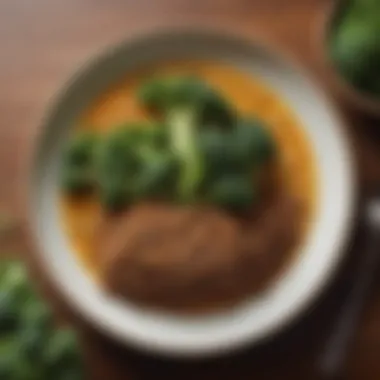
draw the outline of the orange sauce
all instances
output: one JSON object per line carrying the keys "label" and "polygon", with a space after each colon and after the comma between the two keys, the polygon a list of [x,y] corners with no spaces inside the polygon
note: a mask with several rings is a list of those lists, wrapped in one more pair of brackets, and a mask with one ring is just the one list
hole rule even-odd
{"label": "orange sauce", "polygon": [[[312,217],[313,208],[316,196],[315,191],[316,176],[312,151],[298,119],[292,111],[274,91],[259,80],[235,68],[222,63],[210,61],[183,61],[163,64],[131,73],[115,86],[110,88],[89,107],[78,121],[78,128],[90,128],[100,131],[105,131],[122,122],[145,119],[149,117],[139,105],[135,98],[136,90],[143,79],[153,74],[193,74],[205,80],[229,100],[241,114],[255,115],[264,120],[267,124],[276,141],[279,153],[280,173],[284,184],[288,190],[304,203],[304,226],[308,225]],[[96,273],[93,254],[94,232],[101,215],[101,207],[95,198],[78,201],[72,201],[63,196],[62,209],[63,224],[78,256],[83,265],[92,272]]]}

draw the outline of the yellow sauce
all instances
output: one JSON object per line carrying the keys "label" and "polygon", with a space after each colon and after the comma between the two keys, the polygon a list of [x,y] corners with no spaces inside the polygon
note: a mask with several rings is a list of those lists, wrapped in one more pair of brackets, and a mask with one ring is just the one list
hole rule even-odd
{"label": "yellow sauce", "polygon": [[[290,192],[304,203],[304,223],[305,227],[309,224],[311,217],[316,196],[315,192],[316,176],[312,151],[297,117],[278,95],[270,88],[259,80],[235,68],[222,63],[211,61],[185,61],[168,63],[131,73],[123,80],[94,101],[78,121],[78,128],[91,128],[102,132],[122,122],[145,119],[149,117],[141,108],[135,98],[136,90],[143,79],[153,74],[193,74],[205,80],[228,99],[242,114],[258,116],[266,122],[276,141],[279,153],[280,171],[284,184]],[[95,198],[79,201],[74,201],[64,197],[62,204],[63,224],[78,256],[83,265],[93,273],[95,269],[95,260],[93,255],[94,233],[97,224],[101,216],[101,207]]]}

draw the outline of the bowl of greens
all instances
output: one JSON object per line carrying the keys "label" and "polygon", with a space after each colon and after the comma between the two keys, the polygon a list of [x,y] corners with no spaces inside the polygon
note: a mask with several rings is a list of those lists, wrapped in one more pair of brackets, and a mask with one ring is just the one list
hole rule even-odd
{"label": "bowl of greens", "polygon": [[380,2],[373,0],[340,0],[333,3],[326,12],[324,17],[322,46],[331,78],[340,93],[355,107],[375,116],[380,116],[380,76],[378,68],[380,63]]}
{"label": "bowl of greens", "polygon": [[[205,357],[231,351],[269,338],[297,319],[311,304],[330,281],[340,261],[352,227],[355,192],[353,160],[342,122],[332,102],[303,66],[261,41],[210,29],[178,28],[142,35],[122,42],[85,64],[55,98],[41,124],[40,134],[35,142],[28,180],[29,227],[36,247],[33,257],[67,302],[83,319],[111,337],[141,350],[169,356]],[[195,289],[197,298],[234,289],[235,284],[261,276],[267,259],[273,252],[282,253],[282,246],[277,246],[274,234],[291,235],[295,212],[284,207],[267,217],[268,203],[255,208],[256,200],[260,200],[259,177],[273,160],[280,173],[274,187],[292,189],[301,203],[300,209],[308,215],[298,230],[300,238],[283,267],[259,293],[248,293],[245,298],[209,312],[179,312],[135,301],[138,290],[143,296],[175,294],[184,299]],[[101,281],[104,274],[128,290],[128,297],[118,297],[103,286]],[[144,201],[155,202],[155,213],[137,210],[142,195]],[[250,221],[258,214],[263,215],[262,224]],[[139,230],[151,227],[150,233],[140,238]],[[207,207],[198,214],[198,206],[204,202]],[[238,111],[230,114],[228,104]],[[197,74],[198,80],[183,74]],[[75,193],[74,201],[65,197]],[[234,259],[239,250],[240,262]],[[121,215],[111,213],[121,209]],[[168,239],[167,230],[173,231]]]}

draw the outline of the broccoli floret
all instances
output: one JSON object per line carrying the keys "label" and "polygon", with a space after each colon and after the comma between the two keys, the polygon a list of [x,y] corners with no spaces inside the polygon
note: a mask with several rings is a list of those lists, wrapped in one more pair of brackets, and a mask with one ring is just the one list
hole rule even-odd
{"label": "broccoli floret", "polygon": [[[241,209],[252,203],[255,197],[253,174],[258,172],[266,162],[272,159],[275,153],[275,147],[272,138],[261,121],[254,119],[238,119],[235,113],[222,97],[201,80],[193,77],[163,77],[149,81],[141,87],[138,95],[142,104],[154,112],[160,120],[164,120],[168,130],[169,146],[179,162],[179,177],[175,192],[179,200],[187,202],[203,200],[232,209]],[[155,152],[147,162],[155,163],[154,170],[160,178],[164,178],[156,168],[168,168],[167,164],[163,165],[159,155]],[[155,179],[154,175],[147,175],[147,179]],[[147,186],[153,189],[159,186]]]}
{"label": "broccoli floret", "polygon": [[19,345],[17,340],[15,336],[7,336],[1,335],[0,344],[0,379],[14,379],[19,366],[22,359],[19,354]]}
{"label": "broccoli floret", "polygon": [[380,77],[378,70],[380,63],[380,46],[379,42],[380,28],[380,20],[378,16],[380,13],[380,3],[376,0],[353,0],[344,5],[342,2],[342,8],[336,18],[332,31],[328,47],[332,59],[345,78],[356,87],[361,90],[380,95],[379,88]]}
{"label": "broccoli floret", "polygon": [[77,195],[87,193],[93,189],[95,183],[94,172],[94,155],[97,142],[97,137],[94,133],[86,131],[86,132],[77,133],[71,138],[66,147],[64,152],[61,179],[63,189],[68,193]]}
{"label": "broccoli floret", "polygon": [[64,329],[60,329],[46,341],[47,350],[44,352],[45,356],[44,360],[48,370],[52,374],[60,375],[56,378],[66,378],[62,375],[71,373],[75,370],[76,375],[80,375],[80,357],[78,354],[79,348],[75,334],[70,330]]}
{"label": "broccoli floret", "polygon": [[256,196],[253,180],[249,177],[245,177],[241,175],[226,174],[213,182],[209,188],[207,194],[207,200],[212,203],[224,208],[234,211],[242,211],[254,203]]}
{"label": "broccoli floret", "polygon": [[175,155],[169,145],[168,129],[163,124],[152,124],[148,127],[140,128],[141,137],[139,143],[131,147],[138,158],[139,163],[139,167],[134,179],[134,191],[135,197],[139,199],[143,198],[160,197],[172,194],[178,181],[179,168],[178,161]]}
{"label": "broccoli floret", "polygon": [[240,153],[242,162],[246,162],[249,166],[259,166],[273,159],[275,152],[275,143],[267,128],[262,121],[254,118],[245,118],[238,121],[234,130],[234,139],[237,149]]}
{"label": "broccoli floret", "polygon": [[139,164],[137,157],[133,150],[133,146],[141,141],[141,136],[138,129],[125,125],[114,129],[109,132],[100,141],[96,156],[96,180],[101,202],[104,207],[110,211],[118,211],[133,199],[133,180]]}
{"label": "broccoli floret", "polygon": [[103,184],[100,189],[100,201],[105,210],[109,212],[119,212],[131,202],[133,194],[128,186],[127,180],[123,179],[115,179],[111,182]]}
{"label": "broccoli floret", "polygon": [[[380,49],[378,46],[378,34],[374,34],[372,30],[368,27],[364,21],[356,20],[348,22],[348,20],[342,23],[341,27],[337,30],[331,42],[331,54],[338,67],[347,78],[355,85],[361,88],[366,86],[371,79],[372,71],[378,62],[375,62],[380,59]],[[379,55],[378,59],[375,58]]]}
{"label": "broccoli floret", "polygon": [[53,321],[53,317],[50,311],[46,305],[38,300],[37,298],[30,294],[28,302],[24,306],[23,311],[24,319],[27,323],[28,327],[32,329],[38,330],[45,335],[54,325]]}
{"label": "broccoli floret", "polygon": [[64,379],[63,375],[67,375],[66,379],[78,379],[83,378],[83,370],[80,357],[79,347],[72,332],[61,331],[54,326],[52,314],[34,293],[28,281],[26,270],[21,263],[13,261],[1,261],[0,266],[0,300],[4,301],[0,307],[0,320],[2,311],[11,311],[12,321],[5,329],[0,328],[0,379],[21,380]]}
{"label": "broccoli floret", "polygon": [[153,110],[159,115],[164,117],[168,126],[172,150],[179,159],[181,167],[177,193],[182,200],[193,200],[204,177],[204,165],[197,141],[197,129],[201,126],[213,126],[221,128],[228,128],[233,124],[234,114],[224,100],[205,83],[195,77],[164,77],[150,80],[141,87],[138,96],[143,105]]}
{"label": "broccoli floret", "polygon": [[140,170],[136,178],[136,185],[135,190],[137,197],[141,198],[148,197],[162,197],[166,198],[174,193],[176,185],[178,181],[179,171],[179,165],[175,155],[168,151],[151,150],[142,157]]}
{"label": "broccoli floret", "polygon": [[254,119],[241,119],[236,124],[232,130],[204,129],[198,135],[200,148],[204,158],[206,170],[206,183],[209,183],[219,176],[224,173],[232,173],[245,175],[251,173],[260,168],[275,156],[275,145],[273,140],[261,121]]}
{"label": "broccoli floret", "polygon": [[29,291],[25,287],[25,283],[27,279],[25,269],[18,263],[13,261],[1,266],[0,283],[0,335],[14,331],[18,327],[19,321],[19,316],[22,311],[25,304],[29,297]]}
{"label": "broccoli floret", "polygon": [[203,156],[205,168],[205,176],[204,183],[208,184],[217,178],[222,174],[226,172],[240,172],[246,168],[246,163],[242,161],[242,155],[236,142],[234,131],[227,130],[227,131],[216,129],[205,129],[200,131],[198,138],[198,142],[202,156]]}
{"label": "broccoli floret", "polygon": [[20,311],[18,307],[19,306],[17,300],[14,299],[14,295],[2,292],[0,294],[0,334],[9,332],[17,328],[18,324],[18,315]]}
{"label": "broccoli floret", "polygon": [[126,124],[112,130],[100,144],[97,157],[97,179],[101,202],[108,211],[118,211],[134,200],[159,195],[174,187],[173,183],[176,182],[177,164],[168,147],[168,140],[167,129],[158,123],[140,123]]}
{"label": "broccoli floret", "polygon": [[65,191],[70,194],[76,195],[80,195],[89,193],[92,189],[94,184],[94,175],[92,169],[88,169],[72,167],[65,167],[62,172],[62,186]]}
{"label": "broccoli floret", "polygon": [[41,356],[45,342],[44,341],[44,336],[39,329],[31,326],[28,326],[17,335],[17,339],[19,343],[20,352],[24,358],[30,361],[35,362],[42,359]]}
{"label": "broccoli floret", "polygon": [[168,111],[172,111],[178,107],[182,109],[185,108],[191,110],[198,125],[214,126],[227,128],[231,127],[235,120],[235,113],[227,102],[213,89],[203,81],[196,77],[190,76],[164,76],[166,77],[155,78],[148,81],[141,86],[138,93],[138,97],[143,105],[163,116],[167,115]]}

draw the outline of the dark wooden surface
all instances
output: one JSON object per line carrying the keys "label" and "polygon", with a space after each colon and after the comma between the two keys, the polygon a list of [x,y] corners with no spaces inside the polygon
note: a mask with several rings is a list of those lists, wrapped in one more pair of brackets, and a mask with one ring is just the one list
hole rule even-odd
{"label": "dark wooden surface", "polygon": [[[276,42],[288,47],[324,80],[324,73],[315,48],[318,21],[328,0],[92,0],[0,0],[0,11],[0,216],[7,213],[22,224],[24,213],[22,191],[26,154],[38,129],[39,120],[50,97],[77,65],[106,45],[140,30],[147,30],[157,26],[183,22],[216,25],[249,35],[259,32]],[[192,363],[149,358],[120,347],[97,334],[63,309],[56,293],[45,285],[45,290],[54,302],[59,314],[65,313],[82,330],[90,379],[154,379],[160,376],[166,379],[242,379],[274,380],[279,379],[306,380],[319,378],[315,368],[316,359],[355,274],[356,265],[363,251],[366,237],[359,211],[357,231],[347,252],[347,259],[335,281],[318,303],[306,316],[289,330],[266,344],[228,358]],[[344,380],[380,380],[380,292],[375,288],[356,336],[344,374]],[[357,115],[341,102],[339,102],[349,121],[347,128],[355,149],[359,171],[360,205],[363,205],[380,180],[380,134],[376,129],[376,123]],[[23,250],[21,254],[27,255],[28,251],[22,235],[17,228],[14,233],[2,239],[2,251]]]}

